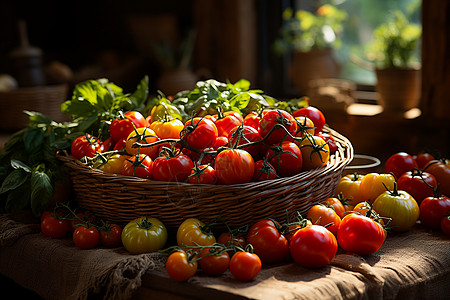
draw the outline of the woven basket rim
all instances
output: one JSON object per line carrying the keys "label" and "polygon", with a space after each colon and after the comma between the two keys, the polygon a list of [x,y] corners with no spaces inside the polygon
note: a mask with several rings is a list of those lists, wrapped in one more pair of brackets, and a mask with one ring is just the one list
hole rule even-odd
{"label": "woven basket rim", "polygon": [[150,185],[153,187],[164,186],[164,188],[168,188],[172,187],[198,190],[212,187],[216,188],[222,186],[232,190],[261,190],[262,187],[271,189],[275,189],[293,183],[298,183],[304,181],[312,180],[321,176],[338,171],[342,171],[353,159],[354,155],[353,147],[351,143],[347,138],[325,124],[324,131],[330,134],[338,143],[338,149],[335,155],[330,156],[330,161],[323,167],[301,172],[293,176],[287,177],[283,177],[261,181],[227,185],[215,184],[199,184],[184,182],[176,182],[160,181],[105,172],[85,165],[81,161],[66,153],[58,152],[57,157],[67,166],[76,172],[81,172],[94,177],[98,177],[104,180],[121,181],[131,185]]}

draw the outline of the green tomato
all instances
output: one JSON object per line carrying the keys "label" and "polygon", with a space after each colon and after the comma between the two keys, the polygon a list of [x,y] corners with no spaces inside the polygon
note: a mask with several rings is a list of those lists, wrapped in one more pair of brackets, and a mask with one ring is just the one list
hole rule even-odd
{"label": "green tomato", "polygon": [[122,242],[126,250],[132,254],[138,254],[159,251],[166,245],[168,235],[166,228],[162,222],[156,218],[146,217],[140,217],[128,223],[123,229],[121,237]]}
{"label": "green tomato", "polygon": [[402,190],[398,190],[395,182],[393,191],[386,191],[379,195],[375,200],[372,207],[381,217],[391,218],[392,219],[390,223],[387,227],[392,229],[393,231],[402,232],[409,230],[414,226],[419,217],[420,210],[416,200],[408,193]]}

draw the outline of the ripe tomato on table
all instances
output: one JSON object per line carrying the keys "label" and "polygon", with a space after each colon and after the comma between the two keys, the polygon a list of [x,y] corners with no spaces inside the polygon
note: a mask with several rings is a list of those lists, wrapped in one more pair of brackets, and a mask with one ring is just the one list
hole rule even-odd
{"label": "ripe tomato on table", "polygon": [[77,159],[80,159],[85,156],[90,157],[94,157],[96,153],[100,153],[103,152],[102,143],[98,138],[94,137],[88,134],[77,137],[72,143],[71,146],[71,155]]}
{"label": "ripe tomato on table", "polygon": [[415,159],[418,166],[418,168],[423,170],[428,163],[433,160],[435,160],[435,158],[432,154],[425,152],[423,152],[416,155]]}
{"label": "ripe tomato on table", "polygon": [[57,216],[53,216],[50,214],[46,215],[48,216],[42,218],[41,225],[41,230],[44,235],[53,238],[61,238],[65,236],[69,231],[69,221],[65,219],[63,219]]}
{"label": "ripe tomato on table", "polygon": [[76,227],[76,228],[73,234],[73,241],[76,246],[81,249],[91,249],[96,247],[99,243],[100,239],[100,235],[98,230],[96,227],[87,225],[83,225]]}
{"label": "ripe tomato on table", "polygon": [[375,252],[379,250],[383,244],[386,238],[386,231],[381,224],[366,216],[355,213],[350,213],[343,218],[338,230],[337,235],[338,244],[343,250],[361,255],[367,255]]}
{"label": "ripe tomato on table", "polygon": [[117,118],[112,121],[110,127],[110,134],[114,141],[119,141],[127,138],[132,131],[136,128],[145,127],[148,125],[146,120],[144,116],[140,112],[136,111],[130,111]]}
{"label": "ripe tomato on table", "polygon": [[[450,215],[447,215],[441,219],[440,226],[443,233],[449,236],[450,236]],[[450,214],[450,212],[448,213]]]}
{"label": "ripe tomato on table", "polygon": [[319,225],[326,227],[329,231],[336,235],[338,229],[341,222],[341,218],[337,214],[335,210],[322,204],[316,204],[309,209],[307,213],[307,219],[311,221],[312,224]]}
{"label": "ripe tomato on table", "polygon": [[199,264],[201,268],[206,274],[214,276],[218,276],[224,273],[229,267],[230,261],[230,257],[227,251],[219,248],[203,248],[199,255]]}
{"label": "ripe tomato on table", "polygon": [[416,161],[413,157],[413,156],[405,152],[399,152],[390,156],[387,160],[385,164],[385,173],[389,174],[390,173],[394,174],[395,178],[397,179],[404,173],[418,168],[417,162]]}
{"label": "ripe tomato on table", "polygon": [[250,227],[247,237],[247,243],[252,245],[254,251],[259,257],[263,263],[275,263],[283,261],[289,256],[289,243],[285,236],[280,232],[281,228],[279,223],[270,219],[264,219],[259,221]]}
{"label": "ripe tomato on table", "polygon": [[361,181],[365,175],[360,174],[356,173],[346,175],[341,178],[338,183],[335,194],[337,197],[341,197],[346,200],[346,210],[350,210],[357,204],[365,200],[362,194],[360,189]]}
{"label": "ripe tomato on table", "polygon": [[178,246],[197,246],[199,245],[204,246],[208,246],[213,245],[216,241],[215,237],[208,226],[203,222],[196,218],[188,218],[182,222],[178,228],[177,233],[177,242]]}
{"label": "ripe tomato on table", "polygon": [[340,196],[336,197],[330,197],[322,201],[321,203],[326,206],[332,208],[341,219],[344,217],[344,214],[346,210],[344,205],[339,197]]}
{"label": "ripe tomato on table", "polygon": [[284,110],[277,109],[267,111],[262,117],[260,124],[260,128],[259,132],[261,137],[266,139],[265,141],[267,145],[277,144],[282,141],[292,141],[292,138],[288,135],[288,131],[294,137],[297,130],[297,122],[291,114]]}
{"label": "ripe tomato on table", "polygon": [[420,205],[420,214],[419,219],[423,225],[429,228],[435,229],[439,229],[441,220],[446,214],[450,213],[450,198],[446,196],[435,193],[433,196],[428,197],[424,199]]}
{"label": "ripe tomato on table", "polygon": [[121,238],[123,244],[126,250],[132,254],[138,254],[152,252],[160,250],[164,247],[167,241],[168,234],[165,226],[159,219],[145,216],[146,217],[140,217],[133,220],[126,224],[122,231]]}
{"label": "ripe tomato on table", "polygon": [[108,224],[110,223],[103,225],[100,229],[99,234],[100,232],[100,241],[101,245],[102,245],[109,248],[118,247],[122,244],[121,237],[122,232],[122,228],[117,224]]}
{"label": "ripe tomato on table", "polygon": [[302,153],[300,149],[294,142],[290,141],[284,141],[278,146],[275,145],[270,149],[266,152],[265,158],[275,169],[278,176],[282,177],[286,177],[296,175],[301,171],[303,166],[304,160]]}
{"label": "ripe tomato on table", "polygon": [[251,155],[247,151],[239,149],[227,149],[222,151],[216,156],[215,161],[215,168],[217,177],[220,183],[225,184],[234,184],[245,183],[250,182],[253,176],[254,170],[254,161]]}
{"label": "ripe tomato on table", "polygon": [[293,235],[290,242],[290,254],[296,263],[301,266],[311,268],[318,268],[329,264],[336,254],[338,248],[338,244],[336,238],[329,230],[322,226],[312,224],[314,225],[307,226],[297,230]]}
{"label": "ripe tomato on table", "polygon": [[296,117],[305,116],[309,118],[313,123],[316,128],[315,129],[315,134],[321,133],[326,122],[325,116],[324,115],[321,110],[313,106],[308,106],[299,109],[295,111],[292,115],[296,118]]}
{"label": "ripe tomato on table", "polygon": [[198,267],[198,262],[192,257],[183,250],[179,250],[170,254],[166,262],[166,270],[171,278],[177,281],[183,282],[194,276],[197,271]]}
{"label": "ripe tomato on table", "polygon": [[259,273],[262,267],[262,263],[258,255],[252,252],[238,251],[231,258],[229,267],[230,271],[235,278],[242,281],[250,281],[254,279]]}
{"label": "ripe tomato on table", "polygon": [[399,190],[403,190],[411,194],[419,205],[425,197],[433,196],[433,188],[437,188],[437,181],[435,177],[430,173],[417,169],[413,169],[412,171],[408,171],[404,173],[398,178],[397,183]]}
{"label": "ripe tomato on table", "polygon": [[360,191],[363,201],[368,201],[371,205],[378,196],[387,190],[393,190],[396,179],[392,174],[382,173],[368,173],[363,176],[360,183]]}
{"label": "ripe tomato on table", "polygon": [[425,170],[430,173],[434,175],[440,186],[440,189],[441,193],[449,197],[450,197],[450,159],[442,159],[440,160],[435,160],[431,161],[425,166]]}

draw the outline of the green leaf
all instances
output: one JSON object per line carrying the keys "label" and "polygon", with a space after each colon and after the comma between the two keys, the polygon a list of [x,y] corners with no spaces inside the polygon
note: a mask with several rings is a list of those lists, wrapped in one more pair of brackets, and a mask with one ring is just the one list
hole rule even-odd
{"label": "green leaf", "polygon": [[131,94],[130,98],[132,102],[135,107],[134,109],[139,110],[147,100],[149,93],[148,87],[149,83],[149,81],[148,76],[145,76],[140,82],[137,87],[135,91]]}
{"label": "green leaf", "polygon": [[54,192],[54,188],[51,181],[50,177],[44,172],[38,171],[34,171],[31,176],[31,207],[33,214],[38,215],[46,205],[50,201],[53,196]]}
{"label": "green leaf", "polygon": [[24,141],[25,150],[28,152],[32,152],[39,151],[44,141],[45,136],[45,132],[42,129],[38,128],[32,128],[26,131],[25,131],[23,139]]}
{"label": "green leaf", "polygon": [[234,96],[229,102],[229,105],[230,103],[231,107],[235,107],[241,110],[245,108],[248,104],[250,100],[250,95],[247,93],[243,92]]}
{"label": "green leaf", "polygon": [[27,182],[14,190],[13,190],[8,194],[5,207],[6,212],[13,213],[24,209],[29,205],[30,201],[30,193],[31,195],[30,184],[28,180]]}
{"label": "green leaf", "polygon": [[24,110],[24,113],[28,115],[30,124],[33,125],[39,124],[40,125],[44,124],[49,125],[53,122],[51,118],[39,112],[30,111]]}
{"label": "green leaf", "polygon": [[27,181],[29,177],[29,173],[27,173],[24,169],[20,168],[18,168],[10,173],[5,179],[2,184],[0,188],[0,194],[11,191],[16,189],[22,185]]}
{"label": "green leaf", "polygon": [[31,171],[31,168],[29,166],[22,162],[18,160],[12,159],[11,162],[11,166],[15,169],[21,169],[28,173],[32,172]]}

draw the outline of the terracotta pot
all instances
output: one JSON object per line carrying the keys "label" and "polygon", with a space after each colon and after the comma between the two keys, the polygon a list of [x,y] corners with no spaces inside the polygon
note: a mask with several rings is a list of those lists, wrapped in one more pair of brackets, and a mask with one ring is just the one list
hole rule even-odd
{"label": "terracotta pot", "polygon": [[299,92],[303,94],[307,93],[309,86],[311,80],[326,78],[335,78],[339,73],[341,68],[340,65],[334,57],[332,49],[323,49],[318,50],[314,50],[307,52],[303,52],[297,51],[293,53],[291,65],[289,70],[289,74],[292,82]]}
{"label": "terracotta pot", "polygon": [[376,69],[376,75],[377,79],[376,90],[378,93],[378,103],[383,107],[384,111],[395,112],[403,112],[418,106],[421,94],[421,69],[400,69],[390,68],[388,69]]}
{"label": "terracotta pot", "polygon": [[196,83],[198,79],[197,75],[193,72],[187,69],[176,69],[172,70],[164,70],[157,82],[157,87],[167,96],[174,95],[179,92],[185,90],[190,90],[194,88]]}

